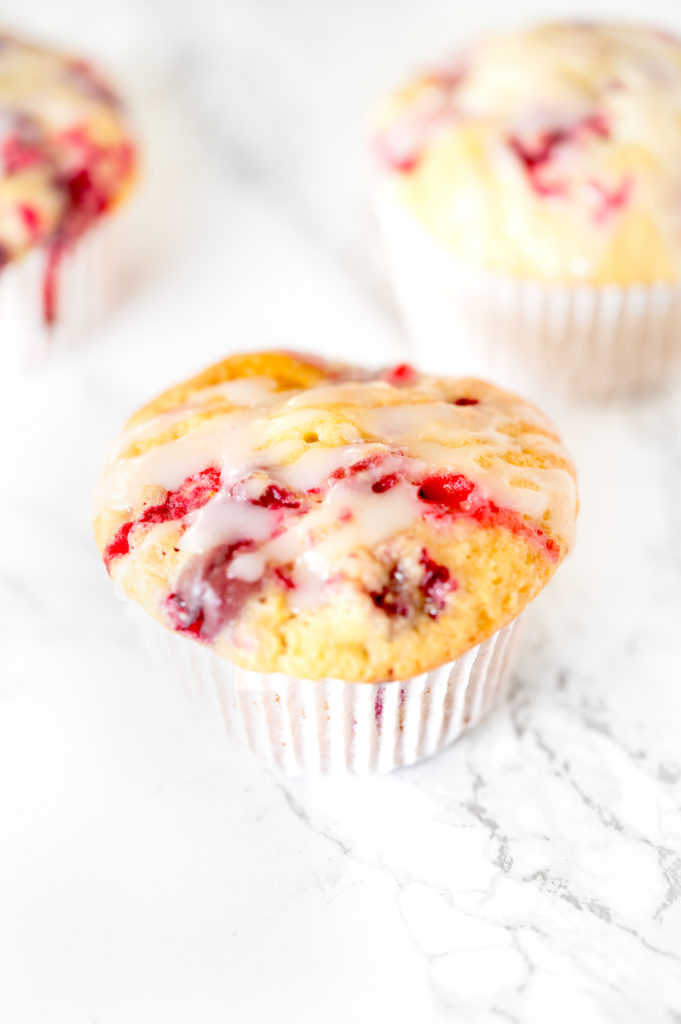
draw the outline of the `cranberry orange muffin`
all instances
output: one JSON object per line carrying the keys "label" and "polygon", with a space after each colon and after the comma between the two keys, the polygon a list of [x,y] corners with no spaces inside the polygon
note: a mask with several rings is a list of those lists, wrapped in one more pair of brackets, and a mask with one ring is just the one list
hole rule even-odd
{"label": "cranberry orange muffin", "polygon": [[667,33],[632,24],[556,23],[483,39],[443,66],[417,77],[384,105],[377,118],[380,205],[409,314],[421,341],[441,359],[467,345],[471,362],[510,377],[514,368],[540,374],[548,384],[564,379],[574,388],[602,392],[624,390],[659,381],[677,359],[680,344],[681,219],[677,200],[681,186],[681,42]]}
{"label": "cranberry orange muffin", "polygon": [[[290,757],[301,767],[314,729],[316,757],[326,741],[317,731],[330,730],[344,765],[358,767],[357,737],[365,727],[355,706],[365,683],[372,696],[365,759],[378,758],[381,735],[388,767],[419,759],[450,740],[487,710],[507,673],[509,639],[519,615],[552,576],[572,544],[576,511],[574,468],[549,422],[527,402],[479,380],[427,377],[404,365],[376,373],[282,351],[233,356],[159,397],[133,417],[112,452],[95,499],[95,535],[105,563],[118,588],[179,639],[184,654],[198,651],[205,675],[221,687],[223,710],[252,736],[257,716],[271,726],[270,757]],[[416,731],[407,750],[402,734],[408,716]],[[306,692],[318,711],[311,715],[298,706]],[[394,722],[386,723],[386,704],[392,702]],[[341,705],[330,710],[334,692]]]}
{"label": "cranberry orange muffin", "polygon": [[93,240],[103,234],[101,226],[126,198],[135,179],[136,151],[119,100],[104,79],[86,62],[0,33],[0,303],[3,337],[0,342],[4,348],[42,339],[56,329],[71,330],[83,316],[84,310],[102,290],[95,276],[110,269],[96,265],[103,257]]}

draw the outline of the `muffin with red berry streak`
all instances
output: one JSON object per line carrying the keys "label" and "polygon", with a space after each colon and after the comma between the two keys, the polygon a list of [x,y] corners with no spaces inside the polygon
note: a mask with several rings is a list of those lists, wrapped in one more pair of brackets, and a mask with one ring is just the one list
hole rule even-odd
{"label": "muffin with red berry streak", "polygon": [[681,42],[666,33],[628,24],[563,23],[483,39],[450,62],[421,75],[391,98],[378,113],[376,133],[379,203],[400,295],[424,360],[440,368],[449,364],[516,385],[560,387],[601,395],[627,392],[659,384],[679,361],[681,339]]}
{"label": "muffin with red berry streak", "polygon": [[424,377],[406,365],[374,373],[283,351],[233,356],[160,396],[131,419],[107,462],[95,498],[94,535],[117,589],[142,607],[172,670],[186,673],[189,685],[216,696],[229,731],[286,772],[386,771],[431,755],[482,718],[500,697],[507,679],[520,614],[550,579],[572,544],[576,513],[575,471],[550,423],[528,402],[479,380]]}
{"label": "muffin with red berry streak", "polygon": [[6,364],[21,364],[41,356],[93,327],[115,292],[116,215],[134,184],[136,165],[135,148],[118,98],[101,76],[85,62],[0,33],[0,359]]}

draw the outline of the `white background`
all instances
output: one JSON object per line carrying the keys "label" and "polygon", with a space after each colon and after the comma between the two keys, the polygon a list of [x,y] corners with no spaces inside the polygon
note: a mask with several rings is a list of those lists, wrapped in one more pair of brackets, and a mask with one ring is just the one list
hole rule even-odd
{"label": "white background", "polygon": [[[107,445],[132,409],[166,385],[233,349],[287,345],[380,364],[407,354],[372,213],[364,127],[369,107],[412,66],[446,52],[470,32],[512,20],[574,12],[566,5],[491,2],[264,0],[143,0],[4,0],[0,11],[8,25],[103,60],[132,102],[145,155],[145,177],[139,197],[134,291],[90,347],[1,395],[0,428],[0,1018],[3,1024],[210,1024],[225,1021],[452,1021],[462,1024],[602,1022],[661,1024],[681,1021],[681,540],[681,413],[678,393],[602,409],[560,410],[546,397],[579,464],[583,505],[578,550],[534,608],[510,703],[483,727],[432,761],[384,779],[292,783],[272,777],[186,713],[179,694],[149,665],[95,552],[88,517],[89,496]],[[676,2],[590,4],[587,14],[626,13],[681,26]]]}

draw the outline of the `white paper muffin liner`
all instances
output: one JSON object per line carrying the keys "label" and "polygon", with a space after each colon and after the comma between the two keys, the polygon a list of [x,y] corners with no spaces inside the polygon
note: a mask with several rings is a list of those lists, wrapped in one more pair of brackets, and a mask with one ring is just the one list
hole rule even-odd
{"label": "white paper muffin liner", "polygon": [[377,205],[387,243],[398,296],[417,349],[417,363],[432,372],[482,376],[537,397],[551,391],[596,398],[611,397],[652,389],[667,381],[671,372],[681,364],[681,284],[619,286],[554,285],[463,266],[419,224],[415,217],[394,199],[381,195]]}
{"label": "white paper muffin liner", "polygon": [[386,773],[429,757],[452,743],[460,734],[478,724],[501,699],[507,688],[522,615],[453,662],[413,678],[379,684],[351,683],[336,679],[313,681],[277,674],[263,674],[240,669],[193,641],[168,631],[136,608],[133,614],[144,635],[145,646],[160,663],[166,679],[176,678],[195,712],[202,718],[221,722],[234,743],[290,776],[309,775]]}
{"label": "white paper muffin liner", "polygon": [[126,256],[129,252],[131,220],[127,202],[125,207],[104,216],[87,230],[64,255],[57,270],[57,314],[54,324],[47,323],[44,314],[44,292],[49,256],[47,248],[36,247],[19,260],[4,267],[0,273],[0,378],[20,376],[29,373],[46,361],[86,340],[104,321],[126,287]]}

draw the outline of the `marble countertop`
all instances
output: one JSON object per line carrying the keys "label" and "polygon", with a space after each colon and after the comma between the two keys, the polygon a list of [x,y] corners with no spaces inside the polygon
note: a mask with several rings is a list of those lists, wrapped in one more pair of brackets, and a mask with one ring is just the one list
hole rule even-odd
{"label": "marble countertop", "polygon": [[[370,203],[362,124],[368,106],[409,67],[453,40],[503,17],[501,1],[483,0],[464,13],[447,0],[313,2],[134,0],[4,0],[4,21],[104,60],[130,95],[146,150],[135,288],[99,338],[2,397],[0,467],[0,1019],[8,1024],[212,1024],[225,1021],[359,1021],[551,1024],[672,1024],[681,1021],[681,407],[679,392],[636,404],[561,410],[548,401],[580,468],[582,510],[577,551],[533,608],[510,699],[484,726],[429,762],[385,778],[290,782],[270,774],[186,715],[181,700],[149,664],[95,553],[88,520],[88,499],[107,444],[134,407],[163,387],[234,348],[284,345],[381,363],[403,358],[407,352]],[[617,4],[617,11],[670,23],[670,3]],[[565,5],[520,2],[517,17],[566,11]]]}

